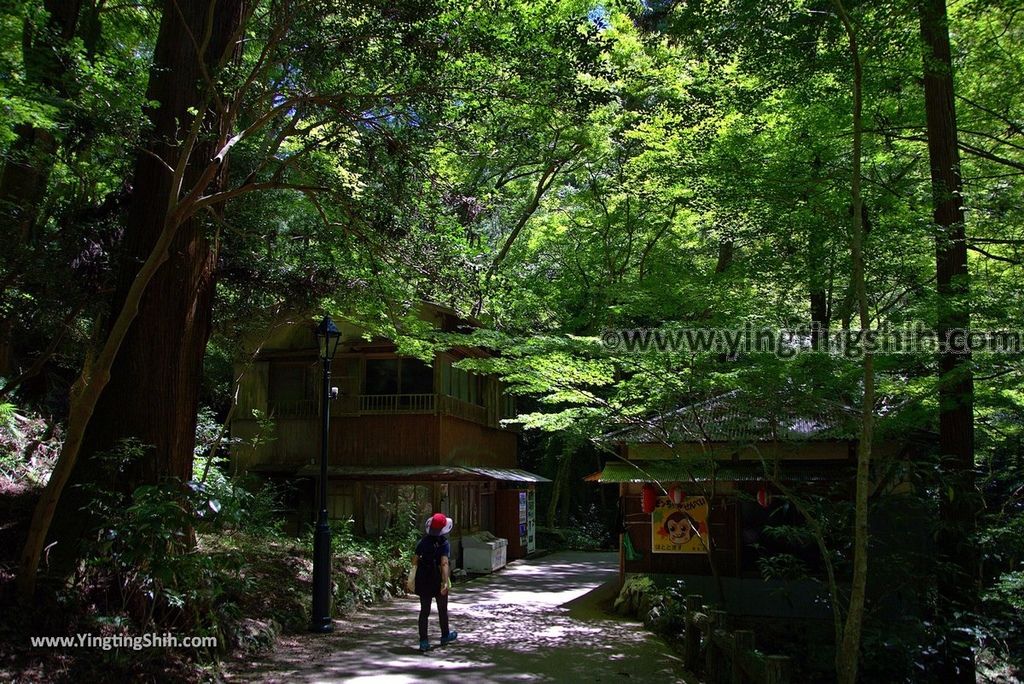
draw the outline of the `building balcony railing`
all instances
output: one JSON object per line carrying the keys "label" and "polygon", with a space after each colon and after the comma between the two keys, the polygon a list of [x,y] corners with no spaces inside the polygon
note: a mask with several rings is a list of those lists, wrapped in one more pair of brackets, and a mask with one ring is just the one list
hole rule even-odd
{"label": "building balcony railing", "polygon": [[[488,412],[486,408],[451,396],[428,393],[415,394],[361,395],[354,397],[341,397],[331,412],[337,415],[373,414],[436,414],[452,416],[472,422],[483,424],[488,424]],[[275,418],[313,418],[320,415],[319,401],[315,399],[302,399],[304,400],[272,401],[269,407],[271,416]]]}
{"label": "building balcony railing", "polygon": [[397,394],[395,395],[360,395],[359,400],[359,413],[364,414],[423,413],[434,413],[452,416],[479,423],[487,423],[487,411],[485,407],[469,403],[454,397],[436,394]]}
{"label": "building balcony railing", "polygon": [[449,415],[467,420],[472,422],[481,423],[487,423],[487,412],[486,408],[478,405],[469,403],[454,397],[443,395],[438,395],[440,405],[439,409],[442,414]]}
{"label": "building balcony railing", "polygon": [[383,413],[387,414],[394,413],[434,413],[436,404],[435,394],[393,394],[389,395],[359,395],[359,413]]}

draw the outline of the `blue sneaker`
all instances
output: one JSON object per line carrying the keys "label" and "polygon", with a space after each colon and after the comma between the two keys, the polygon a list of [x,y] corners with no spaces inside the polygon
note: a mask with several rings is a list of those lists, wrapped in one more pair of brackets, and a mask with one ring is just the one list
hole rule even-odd
{"label": "blue sneaker", "polygon": [[443,646],[456,640],[458,635],[457,631],[450,630],[447,635],[441,638],[441,645]]}
{"label": "blue sneaker", "polygon": [[428,640],[421,640],[419,644],[420,651],[425,653],[430,650],[431,646]]}

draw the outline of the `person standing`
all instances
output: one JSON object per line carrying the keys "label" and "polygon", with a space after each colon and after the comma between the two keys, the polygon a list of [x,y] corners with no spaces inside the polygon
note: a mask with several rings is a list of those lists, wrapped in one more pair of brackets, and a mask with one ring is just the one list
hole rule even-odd
{"label": "person standing", "polygon": [[441,632],[441,646],[446,645],[457,638],[457,632],[449,630],[447,607],[450,584],[450,544],[446,536],[453,528],[453,521],[442,513],[436,513],[425,522],[425,534],[417,544],[412,561],[415,569],[414,581],[412,589],[420,598],[419,627],[420,651],[425,652],[429,650],[428,625],[432,602],[436,600]]}

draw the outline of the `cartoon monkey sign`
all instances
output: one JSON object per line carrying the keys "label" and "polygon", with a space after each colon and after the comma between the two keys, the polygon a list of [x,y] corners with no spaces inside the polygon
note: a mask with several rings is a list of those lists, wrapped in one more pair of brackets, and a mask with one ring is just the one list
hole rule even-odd
{"label": "cartoon monkey sign", "polygon": [[709,506],[705,497],[691,497],[679,504],[674,504],[667,496],[658,499],[658,505],[652,513],[652,552],[657,553],[707,553],[709,544],[707,519]]}

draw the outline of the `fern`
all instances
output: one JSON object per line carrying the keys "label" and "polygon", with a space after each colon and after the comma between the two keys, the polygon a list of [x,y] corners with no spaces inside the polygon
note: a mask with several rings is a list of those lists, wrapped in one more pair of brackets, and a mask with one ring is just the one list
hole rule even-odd
{"label": "fern", "polygon": [[0,403],[0,426],[5,427],[10,427],[13,425],[15,414],[16,405],[9,403]]}
{"label": "fern", "polygon": [[17,463],[16,456],[16,447],[18,434],[14,427],[15,405],[8,403],[0,403],[0,475],[8,477],[13,473]]}

